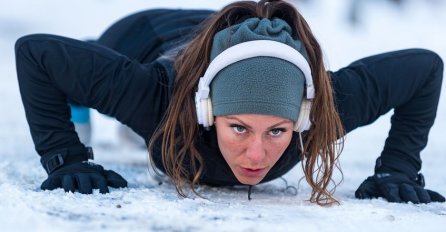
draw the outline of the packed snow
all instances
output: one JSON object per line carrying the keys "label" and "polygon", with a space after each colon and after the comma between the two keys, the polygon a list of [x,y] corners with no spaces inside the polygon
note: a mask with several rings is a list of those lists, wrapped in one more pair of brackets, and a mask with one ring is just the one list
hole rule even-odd
{"label": "packed snow", "polygon": [[[22,35],[33,33],[51,33],[81,39],[95,38],[113,22],[128,14],[146,9],[162,7],[175,8],[199,8],[218,9],[232,1],[228,0],[212,1],[156,1],[92,0],[65,1],[49,0],[32,1],[20,0],[10,1],[0,0],[0,104],[3,113],[0,118],[0,231],[249,231],[446,231],[446,203],[435,203],[418,205],[389,203],[383,199],[365,200],[355,200],[354,192],[361,182],[373,172],[374,160],[380,153],[389,128],[390,113],[382,117],[372,125],[358,129],[347,135],[344,151],[340,160],[344,177],[335,194],[341,205],[330,207],[322,207],[309,203],[310,189],[304,181],[298,182],[303,175],[299,165],[283,177],[289,184],[297,189],[297,195],[292,187],[287,189],[286,181],[280,179],[254,187],[251,201],[247,200],[247,187],[217,188],[202,186],[197,190],[206,198],[197,197],[191,194],[189,198],[179,198],[172,184],[165,180],[160,184],[147,169],[147,152],[120,140],[117,134],[118,122],[94,112],[93,121],[93,145],[96,162],[123,175],[130,182],[127,189],[112,189],[109,194],[101,194],[96,190],[91,196],[77,193],[66,193],[61,189],[53,191],[42,191],[39,186],[46,176],[32,142],[21,101],[16,79],[13,48],[15,40]],[[360,19],[356,25],[348,23],[348,1],[310,0],[294,2],[306,18],[323,47],[329,69],[336,70],[361,57],[391,50],[416,47],[431,49],[446,59],[446,5],[438,1],[408,1],[401,9],[383,0],[365,2],[359,13]],[[423,165],[422,171],[425,176],[427,187],[446,195],[446,173],[443,168],[446,161],[446,146],[444,134],[446,127],[446,90],[444,84],[436,121],[431,131],[428,145],[422,153]]]}

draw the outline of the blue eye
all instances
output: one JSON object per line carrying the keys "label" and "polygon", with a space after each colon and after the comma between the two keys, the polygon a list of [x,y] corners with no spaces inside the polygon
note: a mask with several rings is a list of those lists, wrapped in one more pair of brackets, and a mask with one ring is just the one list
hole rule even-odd
{"label": "blue eye", "polygon": [[240,134],[242,134],[246,132],[246,128],[240,125],[231,125],[231,126],[235,133]]}
{"label": "blue eye", "polygon": [[276,129],[272,129],[270,132],[270,135],[275,136],[280,136],[283,132],[287,131],[285,129],[281,128],[274,128]]}

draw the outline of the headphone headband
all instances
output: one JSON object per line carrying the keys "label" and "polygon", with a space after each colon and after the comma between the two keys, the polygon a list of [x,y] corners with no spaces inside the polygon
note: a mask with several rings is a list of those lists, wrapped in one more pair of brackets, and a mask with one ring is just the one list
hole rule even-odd
{"label": "headphone headband", "polygon": [[213,79],[221,70],[230,65],[239,61],[250,58],[263,56],[279,58],[287,61],[293,64],[301,70],[305,77],[307,99],[313,99],[315,94],[311,72],[311,69],[307,61],[303,56],[303,55],[296,50],[294,48],[283,43],[270,40],[254,40],[237,44],[225,50],[217,56],[214,59],[209,65],[204,75],[200,78],[195,98],[199,101],[209,97],[210,90],[209,86]]}

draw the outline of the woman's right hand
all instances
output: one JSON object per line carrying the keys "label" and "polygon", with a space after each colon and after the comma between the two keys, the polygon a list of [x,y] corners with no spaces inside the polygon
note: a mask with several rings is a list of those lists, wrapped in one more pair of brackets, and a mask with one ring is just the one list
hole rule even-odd
{"label": "woman's right hand", "polygon": [[127,187],[127,181],[119,174],[111,170],[106,170],[100,165],[87,161],[94,158],[92,149],[79,144],[68,148],[56,150],[41,157],[41,162],[49,177],[42,183],[41,188],[43,190],[53,190],[59,188],[63,188],[66,192],[70,191],[73,192],[77,191],[84,194],[91,194],[94,189],[99,189],[99,193],[108,193],[109,191],[108,186],[116,188]]}
{"label": "woman's right hand", "polygon": [[99,193],[108,193],[109,191],[108,186],[115,188],[127,187],[127,181],[119,174],[111,170],[106,170],[100,165],[88,161],[84,161],[62,166],[49,174],[47,179],[42,183],[41,188],[43,190],[53,190],[58,188],[62,188],[67,192],[73,192],[77,191],[83,194],[91,194],[94,189],[99,189]]}

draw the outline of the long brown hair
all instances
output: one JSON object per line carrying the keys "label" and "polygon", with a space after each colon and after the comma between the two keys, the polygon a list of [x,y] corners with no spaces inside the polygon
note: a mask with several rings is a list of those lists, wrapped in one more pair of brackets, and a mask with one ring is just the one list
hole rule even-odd
{"label": "long brown hair", "polygon": [[173,181],[179,194],[185,197],[184,186],[188,182],[193,192],[203,171],[203,159],[195,145],[198,134],[198,128],[197,119],[194,100],[194,94],[197,88],[199,77],[203,75],[210,62],[210,53],[214,35],[219,31],[232,25],[240,23],[248,18],[280,18],[286,21],[293,29],[294,33],[293,37],[302,41],[305,46],[313,76],[316,93],[311,112],[312,127],[309,132],[304,134],[304,148],[301,157],[305,177],[312,189],[310,201],[323,206],[337,202],[333,195],[336,185],[330,190],[334,168],[338,166],[338,155],[342,149],[344,131],[338,114],[335,109],[333,93],[329,77],[324,67],[323,56],[320,46],[311,31],[307,23],[297,10],[291,4],[278,0],[262,0],[258,2],[252,1],[241,1],[230,4],[214,14],[202,25],[201,29],[174,61],[177,75],[174,84],[173,94],[164,119],[150,141],[149,146],[149,152],[152,159],[155,140],[162,139],[161,146],[162,160],[166,173]]}

